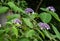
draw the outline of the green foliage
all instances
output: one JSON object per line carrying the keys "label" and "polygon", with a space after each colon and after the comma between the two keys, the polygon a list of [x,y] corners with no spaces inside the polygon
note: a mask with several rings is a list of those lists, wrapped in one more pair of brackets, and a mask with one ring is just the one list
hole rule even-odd
{"label": "green foliage", "polygon": [[31,28],[33,28],[33,25],[30,19],[26,18],[23,18],[24,23]]}
{"label": "green foliage", "polygon": [[52,16],[49,14],[45,12],[42,12],[42,14],[41,12],[39,16],[43,22],[48,23],[51,21]]}
{"label": "green foliage", "polygon": [[15,37],[18,37],[18,31],[16,27],[14,26],[13,25],[12,30],[13,34],[17,36]]}
{"label": "green foliage", "polygon": [[55,13],[50,11],[49,12],[54,18],[60,22],[59,16]]}
{"label": "green foliage", "polygon": [[10,29],[11,28],[6,28],[5,31],[5,33],[9,33]]}
{"label": "green foliage", "polygon": [[17,12],[19,8],[12,2],[8,2],[8,4],[13,11]]}
{"label": "green foliage", "polygon": [[26,32],[26,37],[33,37],[35,35],[35,31],[34,30],[30,30]]}
{"label": "green foliage", "polygon": [[39,14],[35,13],[31,15],[31,19],[32,17],[33,19],[39,16],[37,15]]}
{"label": "green foliage", "polygon": [[45,30],[43,31],[46,36],[50,39],[52,39],[51,35],[49,34],[47,30]]}
{"label": "green foliage", "polygon": [[53,29],[55,33],[57,38],[60,40],[60,33],[53,24],[51,24]]}
{"label": "green foliage", "polygon": [[[4,0],[1,0],[0,4],[1,4],[1,7],[0,7],[0,14],[6,13],[5,12],[8,12],[8,10],[12,10],[13,13],[12,15],[7,16],[7,22],[6,22],[6,25],[2,26],[0,29],[0,41],[60,41],[60,32],[59,31],[60,31],[60,29],[57,29],[57,27],[55,27],[55,26],[59,26],[55,24],[55,26],[53,25],[54,24],[54,22],[57,22],[57,24],[60,22],[60,20],[58,14],[54,12],[50,11],[47,9],[46,8],[41,8],[41,10],[43,10],[44,12],[41,12],[41,13],[39,12],[40,14],[34,12],[34,14],[30,13],[30,15],[25,13],[25,8],[26,8],[26,6],[28,6],[25,0],[6,0],[4,1]],[[38,22],[41,22],[42,21],[43,23],[47,23],[47,24],[53,23],[53,24],[49,25],[50,26],[50,30],[47,30],[47,29],[40,29],[40,27],[38,26]],[[19,19],[21,22],[22,22],[22,24],[19,23],[18,21],[17,21],[14,23],[12,22],[13,19]],[[53,17],[56,19],[56,21],[55,20],[53,21],[52,19],[53,19]],[[58,23],[57,21],[59,21]],[[53,28],[51,29],[51,27]],[[43,26],[45,27],[44,25]],[[56,33],[54,34],[54,33]],[[53,17],[52,17],[53,16]],[[21,20],[20,20],[21,19]],[[50,31],[51,30],[51,31]]]}
{"label": "green foliage", "polygon": [[17,8],[19,7],[17,6],[12,2],[8,2],[8,5],[13,11],[18,12],[24,12],[21,8]]}
{"label": "green foliage", "polygon": [[18,41],[31,41],[27,38],[22,38]]}
{"label": "green foliage", "polygon": [[48,10],[44,8],[39,8],[42,10],[50,14],[57,20],[60,22],[59,16],[54,12]]}
{"label": "green foliage", "polygon": [[45,38],[45,35],[44,34],[40,29],[36,28],[36,29],[40,35],[44,38]]}
{"label": "green foliage", "polygon": [[4,30],[0,30],[0,35],[4,33],[6,31]]}
{"label": "green foliage", "polygon": [[22,0],[22,2],[21,0],[19,4],[20,8],[24,9],[28,6],[27,5],[26,1]]}
{"label": "green foliage", "polygon": [[16,18],[20,18],[20,14],[14,14],[7,16],[8,21]]}
{"label": "green foliage", "polygon": [[8,11],[9,8],[7,7],[0,7],[0,14],[2,14]]}
{"label": "green foliage", "polygon": [[34,41],[39,41],[36,39],[34,39]]}

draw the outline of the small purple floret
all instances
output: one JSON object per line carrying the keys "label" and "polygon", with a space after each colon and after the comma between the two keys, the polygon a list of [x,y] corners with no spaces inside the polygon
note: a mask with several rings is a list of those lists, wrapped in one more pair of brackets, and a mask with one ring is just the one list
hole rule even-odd
{"label": "small purple floret", "polygon": [[50,26],[46,23],[44,23],[40,22],[39,24],[38,22],[38,26],[42,29],[40,30],[44,29],[48,29],[46,30],[50,29]]}
{"label": "small purple floret", "polygon": [[17,24],[22,24],[22,23],[19,19],[15,19],[11,21],[14,23]]}
{"label": "small purple floret", "polygon": [[34,11],[34,10],[30,8],[26,8],[25,11],[25,13],[33,13]]}
{"label": "small purple floret", "polygon": [[56,11],[54,7],[52,6],[48,6],[47,9],[53,12],[55,12]]}

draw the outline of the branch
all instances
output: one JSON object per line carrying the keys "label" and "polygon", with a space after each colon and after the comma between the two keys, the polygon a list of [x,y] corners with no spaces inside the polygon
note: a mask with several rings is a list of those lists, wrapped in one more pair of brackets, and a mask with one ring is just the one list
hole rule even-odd
{"label": "branch", "polygon": [[37,5],[36,12],[38,11],[39,7],[43,1],[44,0],[40,0],[39,4]]}

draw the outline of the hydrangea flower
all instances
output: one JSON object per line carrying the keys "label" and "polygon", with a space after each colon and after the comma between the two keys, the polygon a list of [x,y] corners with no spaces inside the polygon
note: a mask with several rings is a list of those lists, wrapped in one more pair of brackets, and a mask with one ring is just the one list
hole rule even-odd
{"label": "hydrangea flower", "polygon": [[25,13],[30,13],[34,14],[34,10],[30,8],[26,8],[25,11]]}
{"label": "hydrangea flower", "polygon": [[50,29],[50,26],[46,23],[44,23],[40,22],[39,24],[38,22],[38,26],[42,29],[40,30],[44,29],[48,29],[46,30]]}
{"label": "hydrangea flower", "polygon": [[55,12],[56,11],[54,7],[52,6],[48,6],[47,9],[53,12]]}
{"label": "hydrangea flower", "polygon": [[22,24],[22,22],[18,19],[13,19],[12,22],[16,24]]}

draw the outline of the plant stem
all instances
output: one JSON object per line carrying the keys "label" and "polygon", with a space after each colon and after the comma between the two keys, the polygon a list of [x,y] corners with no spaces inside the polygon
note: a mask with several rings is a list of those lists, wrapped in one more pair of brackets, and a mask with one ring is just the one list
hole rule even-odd
{"label": "plant stem", "polygon": [[37,12],[40,6],[43,1],[44,0],[40,0],[39,4],[37,5],[36,12]]}

